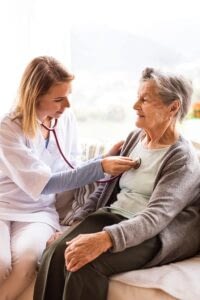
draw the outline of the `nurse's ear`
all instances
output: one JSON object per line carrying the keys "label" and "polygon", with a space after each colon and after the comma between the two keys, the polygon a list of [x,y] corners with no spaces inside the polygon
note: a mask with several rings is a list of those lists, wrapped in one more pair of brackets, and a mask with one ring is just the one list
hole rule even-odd
{"label": "nurse's ear", "polygon": [[35,103],[36,104],[37,104],[41,101],[41,97],[40,96],[36,98]]}
{"label": "nurse's ear", "polygon": [[39,118],[39,116],[41,108],[41,97],[38,97],[35,101],[35,106],[34,104],[35,108],[36,114]]}
{"label": "nurse's ear", "polygon": [[40,96],[36,98],[35,103],[35,107],[38,108],[39,108],[39,107],[41,103],[41,96]]}

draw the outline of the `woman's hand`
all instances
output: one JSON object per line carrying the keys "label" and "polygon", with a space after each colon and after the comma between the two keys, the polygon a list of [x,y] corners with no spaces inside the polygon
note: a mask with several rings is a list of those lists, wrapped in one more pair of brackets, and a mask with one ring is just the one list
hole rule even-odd
{"label": "woman's hand", "polygon": [[112,243],[111,239],[109,235],[106,231],[101,231],[103,232],[99,232],[90,234],[81,234],[76,237],[70,241],[66,243],[68,246],[66,249],[64,254],[65,258],[65,264],[68,271],[75,272],[88,263],[92,261],[99,256],[104,252],[105,252],[112,247]]}
{"label": "woman's hand", "polygon": [[136,165],[136,161],[128,157],[116,156],[110,156],[112,157],[107,157],[102,159],[102,167],[104,172],[110,174],[114,176],[118,175],[135,167]]}
{"label": "woman's hand", "polygon": [[46,247],[48,247],[56,240],[64,233],[62,232],[58,231],[60,232],[56,232],[47,240],[46,245]]}
{"label": "woman's hand", "polygon": [[114,156],[119,154],[121,149],[122,149],[122,147],[124,143],[124,141],[119,141],[119,142],[112,146],[110,150],[109,149],[107,153],[103,155],[103,158],[110,156]]}

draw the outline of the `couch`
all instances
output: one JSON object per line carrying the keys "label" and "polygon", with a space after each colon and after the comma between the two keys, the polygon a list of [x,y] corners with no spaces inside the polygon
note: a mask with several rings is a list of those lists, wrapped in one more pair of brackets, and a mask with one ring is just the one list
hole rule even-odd
{"label": "couch", "polygon": [[[186,300],[200,300],[200,288],[199,284],[200,272],[200,256],[196,256],[181,262],[169,264],[169,265],[142,270],[133,271],[113,276],[110,280],[108,295],[108,300],[134,300],[132,299],[141,300],[173,300],[177,299]],[[33,281],[26,291],[16,300],[32,300],[34,281]]]}
{"label": "couch", "polygon": [[[200,286],[199,282],[200,274],[200,254],[188,259],[180,262],[172,263],[167,265],[141,270],[132,271],[116,275],[111,277],[110,280],[108,295],[108,300],[131,300],[135,299],[140,300],[173,300],[177,299],[186,300],[200,300]],[[57,209],[61,220],[62,230],[67,230],[67,225],[70,221],[73,215],[73,212],[81,208],[81,207],[88,196],[96,187],[96,183],[95,183],[76,190],[64,193],[57,197]],[[97,155],[103,151],[103,148],[95,145],[95,147],[90,145],[88,148],[84,146],[84,157],[89,158]],[[24,293],[16,300],[32,300],[33,294],[34,280]],[[198,152],[199,150],[199,145],[195,144]]]}

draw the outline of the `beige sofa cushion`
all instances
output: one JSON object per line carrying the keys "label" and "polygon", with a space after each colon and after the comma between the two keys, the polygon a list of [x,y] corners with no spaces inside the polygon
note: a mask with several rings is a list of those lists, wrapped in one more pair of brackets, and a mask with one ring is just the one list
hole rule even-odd
{"label": "beige sofa cushion", "polygon": [[[61,225],[70,225],[71,220],[73,219],[73,215],[78,211],[80,210],[87,200],[90,194],[94,192],[97,189],[98,185],[95,181],[94,183],[89,184],[82,187],[69,192],[65,192],[59,195],[57,195],[56,207],[60,217]],[[105,147],[101,144],[92,142],[88,142],[86,143],[82,143],[82,161],[86,161],[99,156],[105,151]]]}
{"label": "beige sofa cushion", "polygon": [[[123,291],[127,293],[125,298],[115,298],[115,300],[122,299],[131,299],[131,295],[133,295],[133,291],[132,287],[136,287],[148,289],[152,290],[159,289],[178,299],[185,300],[200,300],[200,286],[199,282],[200,274],[200,255],[180,262],[172,263],[168,265],[141,270],[132,271],[113,276],[111,279],[110,293],[113,295],[114,289],[119,288],[118,293],[122,293],[117,283],[123,284]],[[144,292],[143,289],[138,292]],[[114,298],[110,298],[109,300],[114,300]],[[164,297],[159,299],[165,299]],[[142,300],[140,298],[135,298]]]}
{"label": "beige sofa cushion", "polygon": [[126,283],[123,283],[119,281],[115,280],[111,280],[109,285],[108,296],[107,300],[158,300],[176,300],[176,299],[165,292],[159,289],[153,288],[146,288],[135,286],[130,285]]}

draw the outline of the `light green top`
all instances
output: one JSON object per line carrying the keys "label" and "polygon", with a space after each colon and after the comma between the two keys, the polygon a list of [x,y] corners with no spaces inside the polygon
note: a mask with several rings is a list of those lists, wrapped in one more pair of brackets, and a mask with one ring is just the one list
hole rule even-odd
{"label": "light green top", "polygon": [[143,146],[142,142],[139,142],[133,150],[129,156],[134,159],[140,156],[141,160],[141,166],[137,169],[132,169],[126,172],[122,175],[120,179],[119,184],[121,191],[117,195],[117,200],[111,206],[111,211],[119,214],[127,218],[133,218],[134,214],[140,212],[145,208],[152,193],[155,180],[159,167],[162,161],[164,154],[168,151],[169,147],[158,149],[148,149]]}

